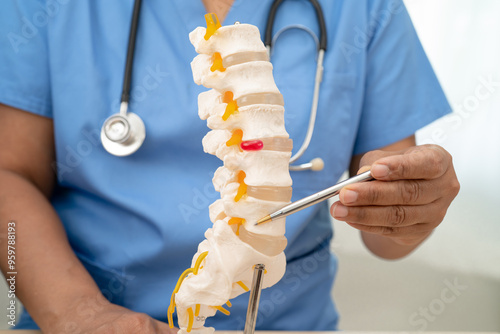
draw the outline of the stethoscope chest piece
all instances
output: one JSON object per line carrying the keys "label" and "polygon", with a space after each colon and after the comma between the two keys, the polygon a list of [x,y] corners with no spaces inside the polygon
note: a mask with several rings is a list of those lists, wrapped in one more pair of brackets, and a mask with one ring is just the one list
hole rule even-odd
{"label": "stethoscope chest piece", "polygon": [[121,114],[115,114],[106,119],[101,130],[101,138],[102,144],[106,151],[113,155],[121,157],[130,155],[138,150],[141,146],[145,139],[145,125],[139,116],[128,111],[125,115]]}

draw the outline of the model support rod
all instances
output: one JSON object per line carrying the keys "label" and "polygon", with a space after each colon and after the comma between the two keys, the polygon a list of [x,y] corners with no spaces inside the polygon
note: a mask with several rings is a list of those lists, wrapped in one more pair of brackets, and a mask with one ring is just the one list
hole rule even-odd
{"label": "model support rod", "polygon": [[245,326],[244,330],[244,334],[254,334],[256,325],[256,321],[261,293],[262,284],[264,275],[265,265],[261,264],[255,265],[253,278],[246,318]]}

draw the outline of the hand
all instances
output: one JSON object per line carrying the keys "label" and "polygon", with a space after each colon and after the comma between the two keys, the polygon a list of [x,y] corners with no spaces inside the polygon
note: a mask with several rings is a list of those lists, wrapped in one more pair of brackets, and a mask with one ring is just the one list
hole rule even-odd
{"label": "hand", "polygon": [[338,220],[347,222],[350,226],[367,233],[380,235],[389,238],[399,245],[417,245],[421,242],[442,222],[449,206],[458,193],[460,186],[453,167],[451,155],[440,146],[432,145],[425,145],[412,147],[399,152],[375,151],[369,152],[362,157],[360,164],[360,173],[371,168],[372,175],[376,180],[347,186],[341,190],[339,200],[331,206],[331,215]]}
{"label": "hand", "polygon": [[146,334],[176,334],[179,329],[175,328],[172,329],[165,323],[156,320],[143,313],[138,313],[117,305],[111,303],[105,299],[101,294],[93,298],[86,297],[81,300],[74,303],[74,307],[70,307],[67,312],[53,328],[46,329],[42,328],[43,332],[46,333],[101,334],[133,334],[137,333]]}

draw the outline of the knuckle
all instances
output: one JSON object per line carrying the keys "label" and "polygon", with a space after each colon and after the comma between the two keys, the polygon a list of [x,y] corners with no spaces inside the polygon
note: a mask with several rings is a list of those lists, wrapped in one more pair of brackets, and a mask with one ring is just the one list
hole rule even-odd
{"label": "knuckle", "polygon": [[402,200],[404,204],[417,203],[420,197],[421,189],[420,183],[418,181],[412,180],[407,180],[402,183],[402,187],[400,187],[401,194],[400,195]]}
{"label": "knuckle", "polygon": [[405,159],[398,165],[397,170],[398,175],[399,175],[404,178],[408,178],[410,177],[411,167],[410,167],[412,164],[410,160],[409,159]]}
{"label": "knuckle", "polygon": [[[369,204],[378,203],[380,198],[380,194],[379,190],[375,187],[375,184],[372,184],[368,187],[367,188],[365,194],[365,199]],[[376,182],[371,182],[374,183]]]}
{"label": "knuckle", "polygon": [[405,209],[401,206],[393,206],[389,211],[388,223],[393,227],[396,227],[403,226],[407,218],[407,214]]}

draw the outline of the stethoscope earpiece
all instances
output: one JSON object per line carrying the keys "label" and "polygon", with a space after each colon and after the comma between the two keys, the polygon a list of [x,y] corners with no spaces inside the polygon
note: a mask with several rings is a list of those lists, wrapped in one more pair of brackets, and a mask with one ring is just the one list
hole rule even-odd
{"label": "stethoscope earpiece", "polygon": [[304,171],[308,170],[315,171],[319,171],[323,170],[324,166],[324,160],[318,157],[311,160],[310,162],[298,165],[290,165],[289,168],[290,171]]}

